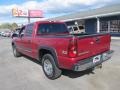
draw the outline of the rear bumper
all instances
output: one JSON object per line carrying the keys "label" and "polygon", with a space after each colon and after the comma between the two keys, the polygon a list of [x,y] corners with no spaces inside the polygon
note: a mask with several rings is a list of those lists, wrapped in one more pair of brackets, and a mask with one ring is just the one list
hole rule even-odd
{"label": "rear bumper", "polygon": [[73,66],[73,71],[83,71],[96,66],[99,65],[105,61],[111,58],[112,55],[114,51],[112,50],[105,52],[96,56],[85,59],[78,62]]}

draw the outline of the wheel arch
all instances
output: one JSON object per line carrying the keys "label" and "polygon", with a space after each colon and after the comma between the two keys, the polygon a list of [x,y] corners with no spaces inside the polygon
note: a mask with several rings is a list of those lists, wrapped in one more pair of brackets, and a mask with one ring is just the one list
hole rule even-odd
{"label": "wheel arch", "polygon": [[39,51],[38,57],[40,61],[43,56],[44,55],[49,53],[50,54],[54,57],[54,61],[55,61],[57,67],[59,67],[59,61],[58,63],[57,53],[55,49],[47,46],[42,46],[40,47],[38,53]]}

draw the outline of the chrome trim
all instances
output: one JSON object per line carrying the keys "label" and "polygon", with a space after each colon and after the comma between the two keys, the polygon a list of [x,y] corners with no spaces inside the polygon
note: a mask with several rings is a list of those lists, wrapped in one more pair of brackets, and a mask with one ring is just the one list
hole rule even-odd
{"label": "chrome trim", "polygon": [[[93,67],[96,67],[97,65],[100,65],[102,63],[107,60],[111,58],[111,56],[112,56],[114,51],[113,50],[108,51],[101,54],[99,54],[101,56],[100,61],[97,62],[96,63],[93,63],[93,59],[95,56],[94,57],[91,57],[80,61],[78,63],[76,63],[73,68],[74,71],[83,71]],[[98,56],[98,55],[97,55]],[[104,56],[105,55],[105,56]],[[104,57],[104,58],[103,58]]]}

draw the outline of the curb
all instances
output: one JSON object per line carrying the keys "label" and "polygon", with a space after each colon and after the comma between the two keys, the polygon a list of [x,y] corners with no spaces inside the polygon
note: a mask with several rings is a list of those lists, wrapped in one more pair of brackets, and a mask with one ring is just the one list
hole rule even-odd
{"label": "curb", "polygon": [[111,37],[111,39],[115,40],[113,39],[117,40],[120,40],[120,37]]}

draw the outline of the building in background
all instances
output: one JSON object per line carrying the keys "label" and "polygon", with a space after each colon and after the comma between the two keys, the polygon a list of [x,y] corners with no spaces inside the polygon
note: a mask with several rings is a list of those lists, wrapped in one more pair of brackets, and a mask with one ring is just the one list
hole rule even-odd
{"label": "building in background", "polygon": [[120,4],[115,4],[117,5],[108,6],[100,8],[88,10],[89,11],[84,11],[71,14],[58,17],[47,19],[50,20],[58,20],[65,21],[69,28],[71,28],[71,27],[75,29],[76,29],[76,27],[81,30],[83,30],[80,32],[85,32],[90,34],[97,33],[107,32],[111,33],[112,36],[120,36]]}

